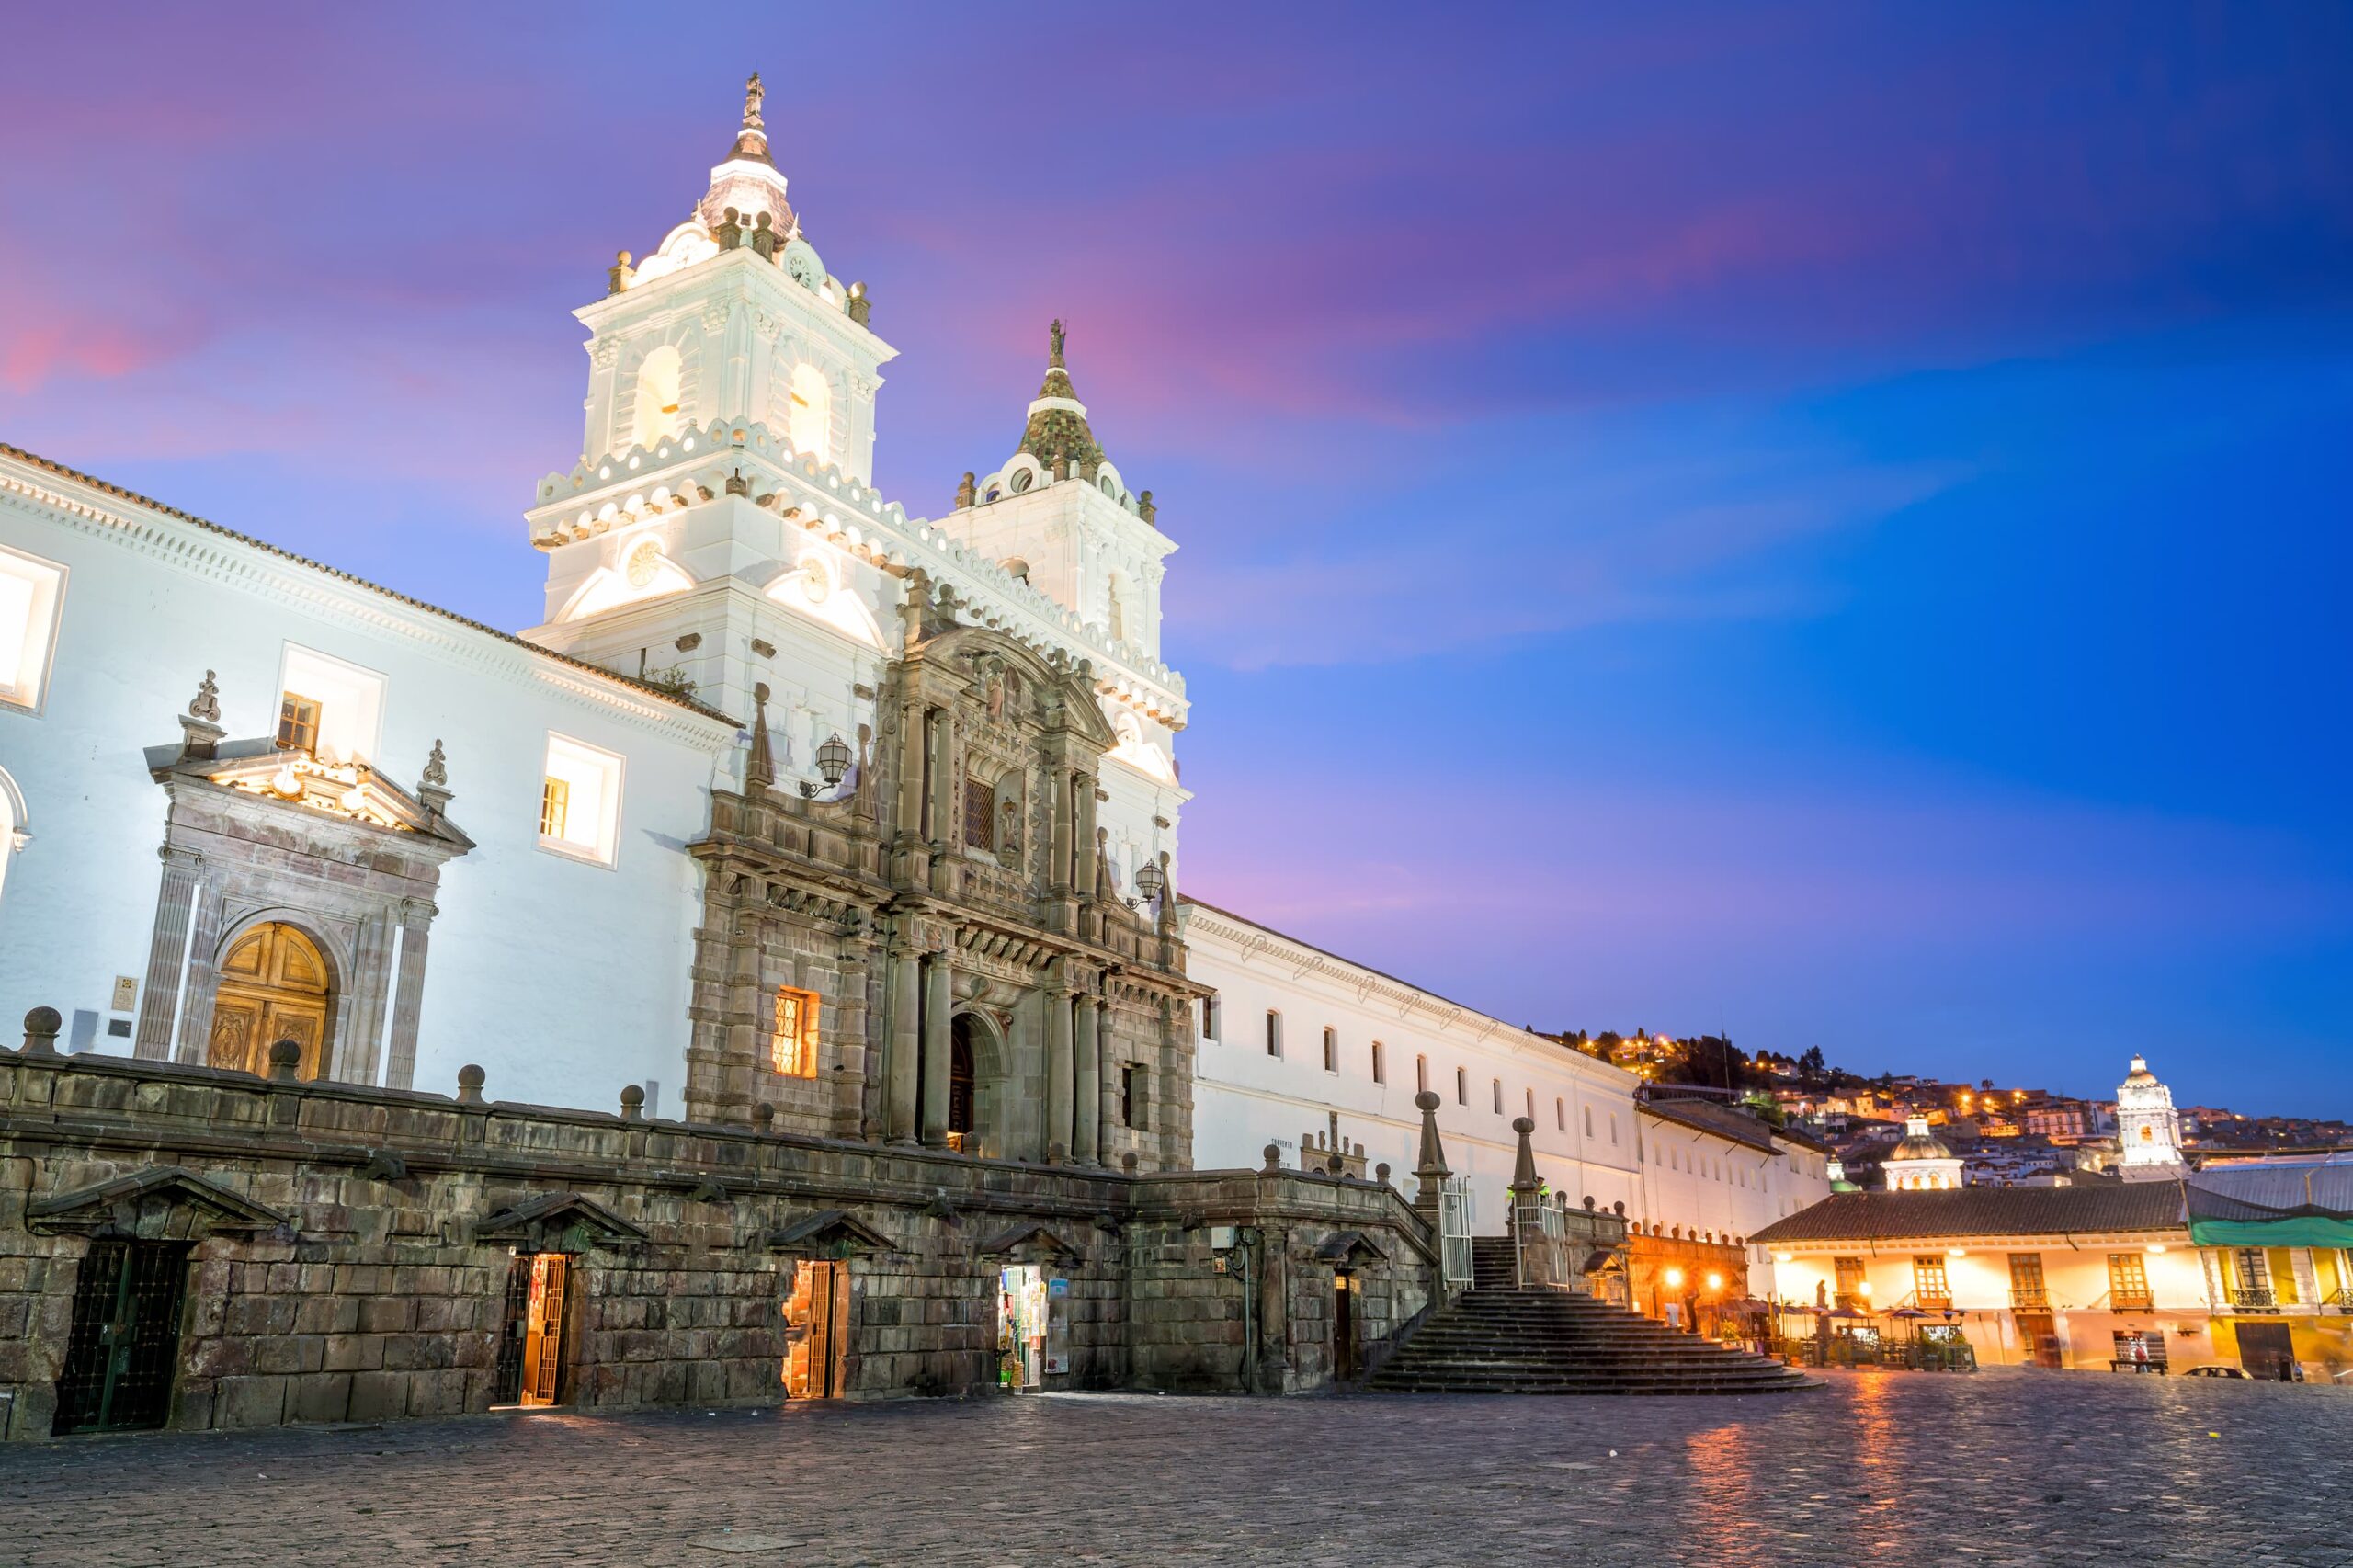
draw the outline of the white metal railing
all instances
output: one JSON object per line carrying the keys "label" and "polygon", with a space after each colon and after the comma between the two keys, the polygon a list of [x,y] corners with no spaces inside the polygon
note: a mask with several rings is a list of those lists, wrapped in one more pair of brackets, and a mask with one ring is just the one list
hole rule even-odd
{"label": "white metal railing", "polygon": [[1574,1284],[1567,1244],[1565,1216],[1561,1209],[1538,1199],[1518,1203],[1513,1225],[1518,1285],[1568,1288]]}
{"label": "white metal railing", "polygon": [[1442,1181],[1440,1196],[1440,1231],[1442,1276],[1448,1288],[1469,1287],[1473,1281],[1472,1248],[1471,1239],[1473,1219],[1473,1193],[1464,1176],[1449,1176]]}

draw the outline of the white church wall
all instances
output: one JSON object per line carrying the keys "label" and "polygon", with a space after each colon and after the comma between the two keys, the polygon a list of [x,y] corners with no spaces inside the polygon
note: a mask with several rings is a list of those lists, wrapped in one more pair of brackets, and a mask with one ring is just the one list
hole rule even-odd
{"label": "white church wall", "polygon": [[[1448,1164],[1472,1187],[1479,1233],[1500,1233],[1517,1152],[1511,1122],[1535,1096],[1533,1148],[1542,1179],[1575,1205],[1589,1194],[1604,1210],[1622,1200],[1631,1215],[1640,1200],[1632,1075],[1552,1042],[1326,954],[1226,913],[1189,901],[1183,906],[1190,975],[1217,989],[1217,1038],[1199,1036],[1196,1048],[1195,1162],[1201,1168],[1256,1167],[1268,1142],[1281,1146],[1284,1165],[1297,1166],[1302,1135],[1325,1131],[1329,1112],[1339,1112],[1341,1137],[1366,1144],[1368,1167],[1387,1162],[1393,1186],[1412,1196],[1420,1123],[1415,1102],[1417,1058],[1426,1060]],[[1280,1054],[1268,1053],[1267,1014],[1279,1016]],[[1334,1067],[1325,1069],[1323,1040],[1324,1028],[1335,1031]],[[1381,1042],[1384,1083],[1372,1076],[1372,1045]],[[1457,1100],[1457,1069],[1463,1073],[1468,1104]],[[1503,1111],[1494,1109],[1497,1079],[1504,1085]]]}
{"label": "white church wall", "polygon": [[[485,1066],[492,1096],[606,1108],[626,1082],[681,1083],[696,896],[694,863],[680,850],[706,826],[712,767],[733,744],[733,727],[384,594],[17,458],[0,453],[0,543],[70,567],[45,704],[39,715],[0,704],[0,763],[21,794],[34,835],[0,888],[0,1017],[49,1004],[67,1017],[67,1043],[129,1054],[133,1042],[107,1026],[134,1017],[156,911],[166,792],[149,777],[142,748],[178,743],[178,720],[208,668],[217,672],[222,723],[231,741],[275,733],[282,672],[309,659],[339,662],[353,690],[381,676],[380,709],[363,719],[375,764],[396,783],[413,788],[437,738],[446,746],[453,820],[477,845],[443,869],[430,939],[415,1085],[446,1091],[466,1062]],[[538,839],[543,767],[551,731],[623,757],[626,779],[610,868],[542,849]],[[117,976],[133,980],[134,997],[118,1008]]]}

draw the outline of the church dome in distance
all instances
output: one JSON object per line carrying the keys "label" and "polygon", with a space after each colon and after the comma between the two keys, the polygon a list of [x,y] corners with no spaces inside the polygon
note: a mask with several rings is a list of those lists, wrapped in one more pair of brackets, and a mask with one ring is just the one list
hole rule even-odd
{"label": "church dome in distance", "polygon": [[1943,1160],[1953,1158],[1950,1149],[1933,1135],[1925,1118],[1915,1117],[1907,1119],[1905,1136],[1884,1159],[1890,1161],[1915,1160]]}

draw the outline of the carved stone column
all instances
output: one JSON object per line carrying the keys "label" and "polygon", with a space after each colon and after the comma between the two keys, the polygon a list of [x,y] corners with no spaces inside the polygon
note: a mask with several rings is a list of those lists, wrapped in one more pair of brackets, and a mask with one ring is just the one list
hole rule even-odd
{"label": "carved stone column", "polygon": [[1051,830],[1050,890],[1058,895],[1067,892],[1072,885],[1070,878],[1073,835],[1073,775],[1065,769],[1054,768],[1050,775]]}
{"label": "carved stone column", "polygon": [[161,851],[163,869],[156,915],[153,929],[134,1052],[139,1059],[164,1060],[171,1056],[171,1029],[182,982],[191,913],[202,871],[202,857],[194,850],[167,846]]}
{"label": "carved stone column", "polygon": [[951,1063],[950,1015],[953,1005],[953,940],[949,950],[930,955],[925,961],[926,985],[922,1023],[921,1080],[921,1141],[926,1147],[943,1148],[947,1143]]}
{"label": "carved stone column", "polygon": [[1047,1007],[1045,1156],[1050,1163],[1060,1163],[1071,1156],[1074,1122],[1074,1070],[1072,990],[1059,976],[1045,987]]}
{"label": "carved stone column", "polygon": [[[225,915],[222,891],[215,885],[199,888],[189,924],[187,960],[181,981],[184,990],[175,1058],[184,1063],[202,1063],[208,1059],[218,986],[218,963]],[[256,1041],[256,1051],[267,1051],[267,1042]]]}
{"label": "carved stone column", "polygon": [[339,1033],[330,1062],[324,1075],[340,1082],[371,1085],[376,1083],[384,1032],[386,1005],[391,987],[394,926],[392,912],[381,908],[368,915],[359,926],[354,949],[354,967]]}
{"label": "carved stone column", "polygon": [[904,937],[891,947],[890,1031],[885,1062],[885,1135],[890,1143],[910,1145],[916,1143],[916,1119],[920,993],[920,951]]}
{"label": "carved stone column", "polygon": [[895,801],[895,830],[900,835],[921,835],[923,792],[926,764],[926,723],[925,710],[919,700],[911,696],[901,707],[899,718],[899,745]]}
{"label": "carved stone column", "polygon": [[1072,1156],[1081,1165],[1100,1165],[1099,1128],[1101,1108],[1100,1032],[1101,1008],[1095,995],[1082,994],[1075,998],[1074,1082],[1074,1124]]}
{"label": "carved stone column", "polygon": [[1092,774],[1076,775],[1073,785],[1075,798],[1074,857],[1070,885],[1083,902],[1092,902],[1096,892],[1097,814],[1096,781]]}
{"label": "carved stone column", "polygon": [[429,928],[438,907],[426,900],[406,900],[401,906],[401,936],[387,1063],[382,1084],[387,1087],[406,1089],[414,1086],[415,1062],[420,1035],[422,994],[429,949]]}
{"label": "carved stone column", "polygon": [[944,853],[956,843],[957,825],[954,820],[954,804],[958,793],[952,763],[952,722],[949,712],[935,709],[928,713],[929,794],[925,835]]}

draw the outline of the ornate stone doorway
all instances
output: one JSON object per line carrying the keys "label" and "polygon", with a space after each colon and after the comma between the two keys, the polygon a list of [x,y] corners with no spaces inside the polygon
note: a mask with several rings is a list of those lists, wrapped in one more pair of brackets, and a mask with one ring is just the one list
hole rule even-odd
{"label": "ornate stone doorway", "polygon": [[269,1046],[281,1040],[292,1040],[302,1048],[298,1075],[306,1080],[323,1076],[333,1001],[331,970],[316,941],[296,927],[278,921],[255,926],[233,940],[218,964],[219,982],[206,1060],[208,1065],[267,1074]]}

